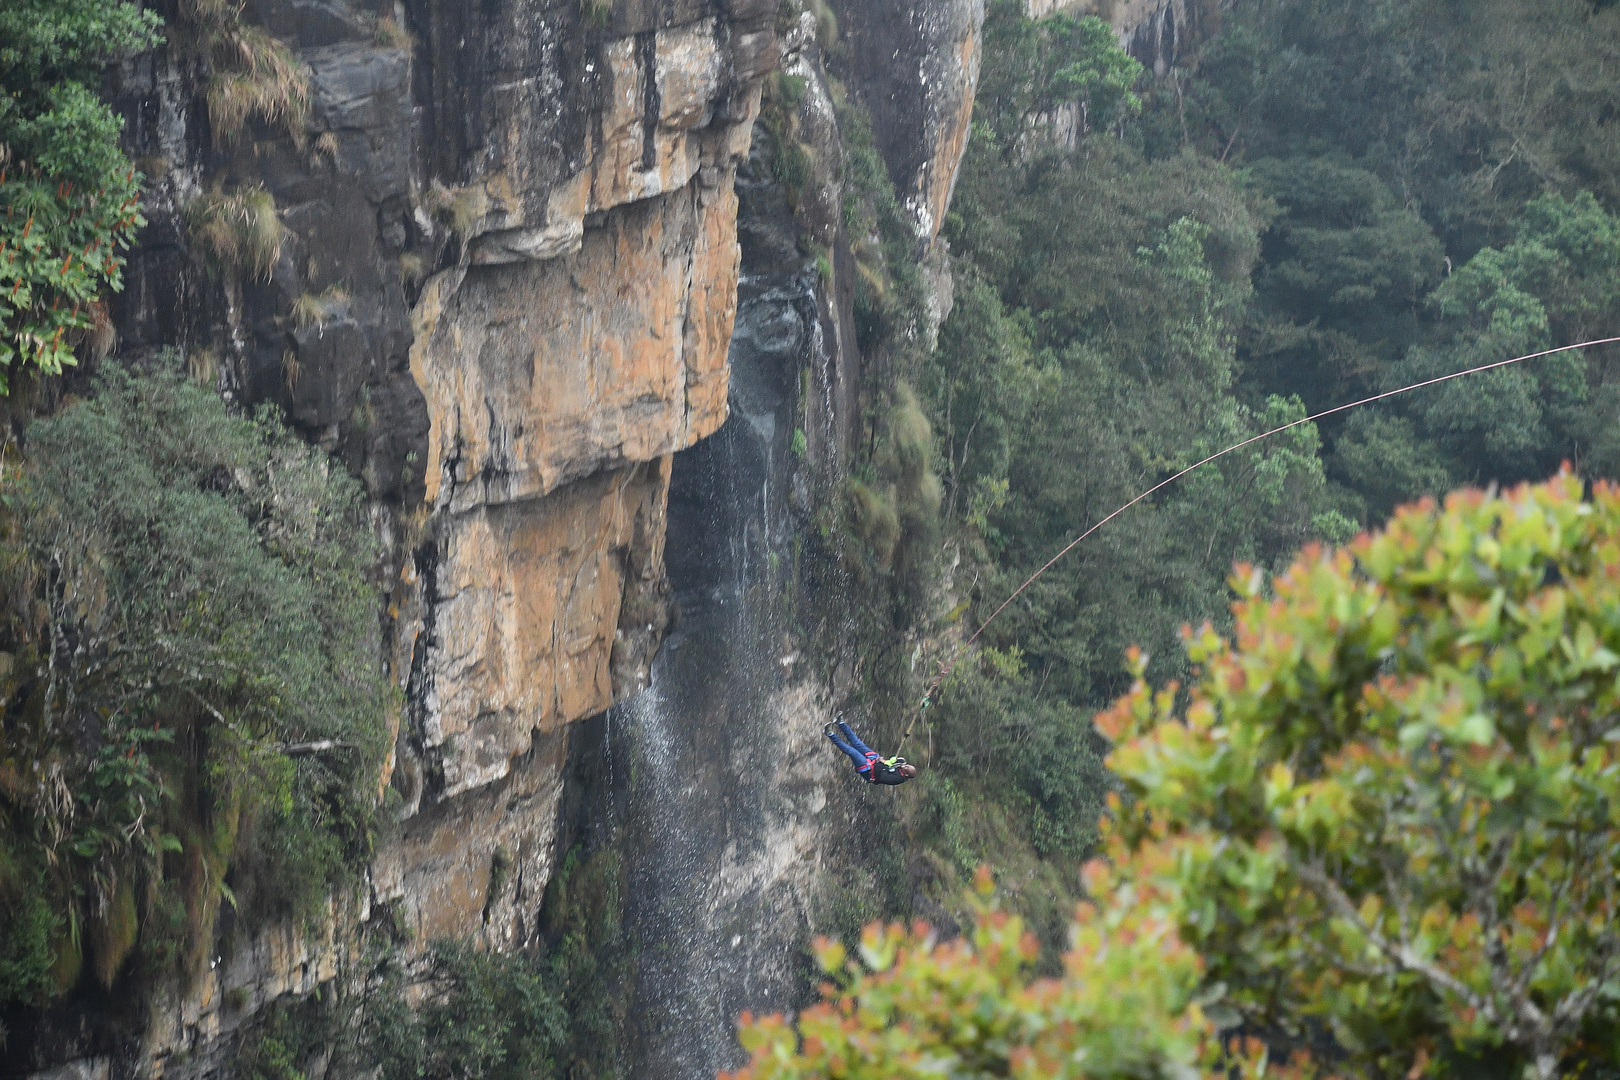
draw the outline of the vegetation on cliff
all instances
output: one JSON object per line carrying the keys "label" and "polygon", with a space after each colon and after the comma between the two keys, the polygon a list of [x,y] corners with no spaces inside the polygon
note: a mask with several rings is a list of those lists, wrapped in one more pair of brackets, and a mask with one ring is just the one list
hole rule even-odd
{"label": "vegetation on cliff", "polygon": [[0,222],[0,394],[6,393],[12,379],[32,371],[51,376],[74,364],[81,346],[103,356],[111,349],[113,329],[104,302],[105,293],[122,289],[123,255],[143,222],[138,203],[141,179],[117,143],[122,123],[96,94],[106,66],[112,59],[156,44],[159,18],[121,0],[14,0],[0,7],[0,203],[5,207]]}
{"label": "vegetation on cliff", "polygon": [[1028,981],[1040,948],[1018,920],[982,908],[970,939],[937,946],[926,932],[871,926],[846,972],[842,946],[820,945],[821,964],[838,982],[791,1027],[779,1017],[744,1023],[742,1039],[754,1056],[742,1077],[1055,1076],[1313,1075],[1317,1063],[1356,1075],[1601,1075],[1615,1066],[1620,937],[1615,924],[1620,850],[1613,808],[1620,796],[1616,675],[1620,658],[1620,489],[1564,476],[1497,497],[1471,490],[1399,511],[1385,530],[1337,550],[1312,546],[1270,585],[1259,567],[1238,567],[1233,638],[1205,628],[1185,635],[1192,685],[1149,686],[1146,655],[1132,654],[1133,687],[1098,718],[1126,797],[1112,796],[1100,859],[1090,863],[1059,979]]}
{"label": "vegetation on cliff", "polygon": [[4,737],[0,741],[0,916],[26,932],[5,937],[0,1002],[41,1003],[90,975],[111,987],[135,956],[138,976],[192,975],[211,957],[222,900],[239,924],[323,915],[332,887],[354,875],[368,852],[379,777],[398,704],[381,673],[372,548],[353,478],[266,413],[233,417],[216,395],[169,367],[139,375],[112,365],[98,377],[94,395],[28,427],[26,460],[7,466],[0,568],[5,594],[3,673]]}
{"label": "vegetation on cliff", "polygon": [[341,1074],[373,1072],[384,1080],[537,1080],[622,1076],[627,1055],[628,1008],[634,981],[635,949],[623,926],[624,866],[620,852],[605,846],[587,855],[582,845],[570,851],[546,887],[536,942],[510,954],[482,949],[469,939],[435,941],[414,949],[394,907],[376,908],[356,944],[360,964],[312,998],[286,998],[263,1011],[237,1039],[236,1067],[247,1080],[301,1080],[314,1060]]}

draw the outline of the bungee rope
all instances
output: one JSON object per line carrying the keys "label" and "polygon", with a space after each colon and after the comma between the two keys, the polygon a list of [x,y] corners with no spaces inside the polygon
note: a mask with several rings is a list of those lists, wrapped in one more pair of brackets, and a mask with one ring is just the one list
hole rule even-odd
{"label": "bungee rope", "polygon": [[1462,377],[1564,352],[1620,342],[1618,336],[1571,344],[1482,365],[1422,381],[1331,408],[1282,425],[1253,436],[1208,456],[1161,481],[1111,512],[1068,543],[1017,588],[978,628],[957,650],[949,662],[944,662],[923,696],[916,712],[908,723],[896,752],[897,757],[911,736],[918,719],[922,717],[944,680],[985,629],[1032,584],[1078,545],[1127,510],[1193,471],[1228,454],[1285,431],[1345,411]]}

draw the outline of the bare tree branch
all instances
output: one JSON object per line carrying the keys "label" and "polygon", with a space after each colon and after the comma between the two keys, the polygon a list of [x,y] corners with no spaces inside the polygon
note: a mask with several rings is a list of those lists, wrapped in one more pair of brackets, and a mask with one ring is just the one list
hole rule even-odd
{"label": "bare tree branch", "polygon": [[1422,957],[1405,942],[1391,942],[1363,920],[1355,905],[1334,879],[1318,866],[1291,858],[1292,867],[1300,880],[1310,887],[1333,911],[1350,923],[1382,953],[1402,970],[1422,976],[1437,989],[1454,995],[1495,1022],[1499,1019],[1495,1005],[1450,974]]}

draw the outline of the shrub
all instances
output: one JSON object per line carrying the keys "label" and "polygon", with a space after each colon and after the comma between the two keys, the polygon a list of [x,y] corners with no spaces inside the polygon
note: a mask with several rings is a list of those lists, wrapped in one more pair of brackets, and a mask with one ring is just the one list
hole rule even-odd
{"label": "shrub", "polygon": [[481,952],[464,942],[436,942],[430,949],[421,1007],[413,1012],[404,1005],[403,973],[394,965],[385,965],[385,984],[372,993],[363,1030],[366,1063],[380,1066],[383,1080],[511,1080],[554,1076],[553,1057],[567,1039],[567,1017],[555,993],[548,986],[539,965],[529,956]]}
{"label": "shrub", "polygon": [[445,223],[457,237],[466,240],[473,236],[478,225],[489,210],[489,198],[482,185],[475,184],[457,188],[448,188],[435,179],[426,197],[425,202],[433,216]]}
{"label": "shrub", "polygon": [[794,192],[798,192],[813,179],[813,162],[809,153],[802,144],[788,135],[776,142],[772,169],[775,180]]}
{"label": "shrub", "polygon": [[1039,947],[1021,919],[994,909],[988,870],[979,871],[976,924],[968,937],[939,945],[927,927],[868,926],[852,959],[844,946],[820,938],[814,946],[818,963],[833,981],[822,984],[823,1001],[805,1010],[791,1026],[783,1017],[743,1017],[738,1036],[752,1061],[726,1080],[795,1080],[834,1075],[854,1080],[931,1076],[976,1077],[1171,1078],[1210,1075],[1197,1067],[1261,1064],[1222,1054],[1214,1030],[1193,1001],[1199,981],[1198,954],[1178,941],[1167,898],[1143,894],[1134,903],[1090,910],[1076,924],[1062,979],[1030,979]]}
{"label": "shrub", "polygon": [[335,133],[328,131],[318,136],[315,140],[313,146],[315,157],[312,161],[317,162],[322,156],[334,164],[337,160],[340,150],[340,143]]}
{"label": "shrub", "polygon": [[51,376],[76,363],[75,350],[90,340],[106,346],[109,323],[99,301],[106,292],[122,289],[122,254],[144,223],[138,204],[141,177],[117,146],[121,122],[93,92],[109,59],[156,44],[158,19],[129,3],[100,0],[18,0],[0,9],[0,203],[5,207],[0,222],[0,394],[7,393],[11,375],[28,368]]}
{"label": "shrub", "polygon": [[580,11],[588,27],[596,29],[605,29],[611,21],[613,8],[612,0],[580,0]]}
{"label": "shrub", "polygon": [[192,240],[216,268],[228,274],[246,270],[262,280],[269,280],[289,231],[279,217],[273,196],[260,184],[241,186],[228,193],[219,185],[193,200],[185,210]]}
{"label": "shrub", "polygon": [[54,987],[53,969],[57,961],[57,945],[66,929],[62,916],[47,899],[48,890],[46,872],[41,859],[15,849],[0,835],[0,924],[6,928],[0,938],[0,1007],[15,1004],[32,1004],[47,997]]}
{"label": "shrub", "polygon": [[376,23],[374,34],[377,45],[382,48],[408,50],[413,49],[416,43],[412,35],[391,15],[383,15]]}
{"label": "shrub", "polygon": [[303,143],[310,98],[308,71],[287,46],[261,28],[242,23],[242,4],[231,0],[186,0],[181,9],[192,30],[191,45],[213,68],[205,94],[215,145],[223,145],[236,139],[253,119],[283,130],[298,146]]}
{"label": "shrub", "polygon": [[231,416],[219,400],[174,365],[143,376],[112,367],[97,380],[96,395],[30,427],[23,474],[12,482],[0,573],[9,618],[1,628],[16,659],[3,682],[8,726],[0,751],[0,822],[13,843],[57,869],[47,883],[56,908],[82,920],[95,913],[98,976],[110,983],[134,940],[125,893],[137,905],[143,954],[195,963],[206,955],[220,898],[229,896],[251,917],[312,913],[368,846],[377,772],[386,749],[392,692],[380,672],[374,590],[367,580],[373,549],[360,514],[357,482],[263,411],[252,419]]}
{"label": "shrub", "polygon": [[413,252],[402,252],[398,258],[398,265],[403,282],[412,287],[419,285],[426,275],[429,267],[427,261],[421,254]]}
{"label": "shrub", "polygon": [[893,504],[892,494],[856,479],[851,479],[846,486],[846,518],[852,532],[866,544],[878,566],[888,568],[901,533],[900,522]]}
{"label": "shrub", "polygon": [[348,304],[350,297],[346,290],[335,283],[319,294],[305,293],[293,302],[292,318],[299,328],[306,328],[311,325],[322,326],[331,318]]}

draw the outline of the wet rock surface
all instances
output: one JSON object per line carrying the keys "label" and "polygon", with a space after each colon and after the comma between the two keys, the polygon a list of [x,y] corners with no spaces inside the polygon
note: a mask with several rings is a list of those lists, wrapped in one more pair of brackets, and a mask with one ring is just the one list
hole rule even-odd
{"label": "wet rock surface", "polygon": [[897,194],[911,215],[922,244],[930,243],[941,228],[971,127],[972,107],[978,80],[984,0],[917,0],[907,3],[862,4],[856,0],[840,0],[833,5],[848,43],[850,79],[871,114],[875,141],[886,162]]}
{"label": "wet rock surface", "polygon": [[[813,603],[799,574],[799,538],[809,527],[814,491],[837,480],[853,423],[860,372],[850,311],[853,266],[842,230],[838,129],[811,37],[790,34],[782,71],[806,80],[795,128],[818,172],[790,206],[773,173],[773,139],[759,136],[737,180],[742,261],[735,328],[730,344],[730,417],[717,434],[673,458],[666,560],[681,619],[652,666],[650,689],[611,710],[600,731],[578,731],[612,763],[618,782],[601,789],[591,819],[604,823],[596,841],[613,845],[628,866],[625,923],[639,947],[624,1035],[626,1075],[688,1080],[739,1066],[744,1058],[732,1035],[738,1013],[801,1008],[810,980],[808,941],[825,927],[827,877],[859,848],[868,804],[891,793],[867,790],[821,734],[833,715],[834,689],[806,658],[795,606]],[[805,239],[835,253],[831,280],[805,253]]]}

